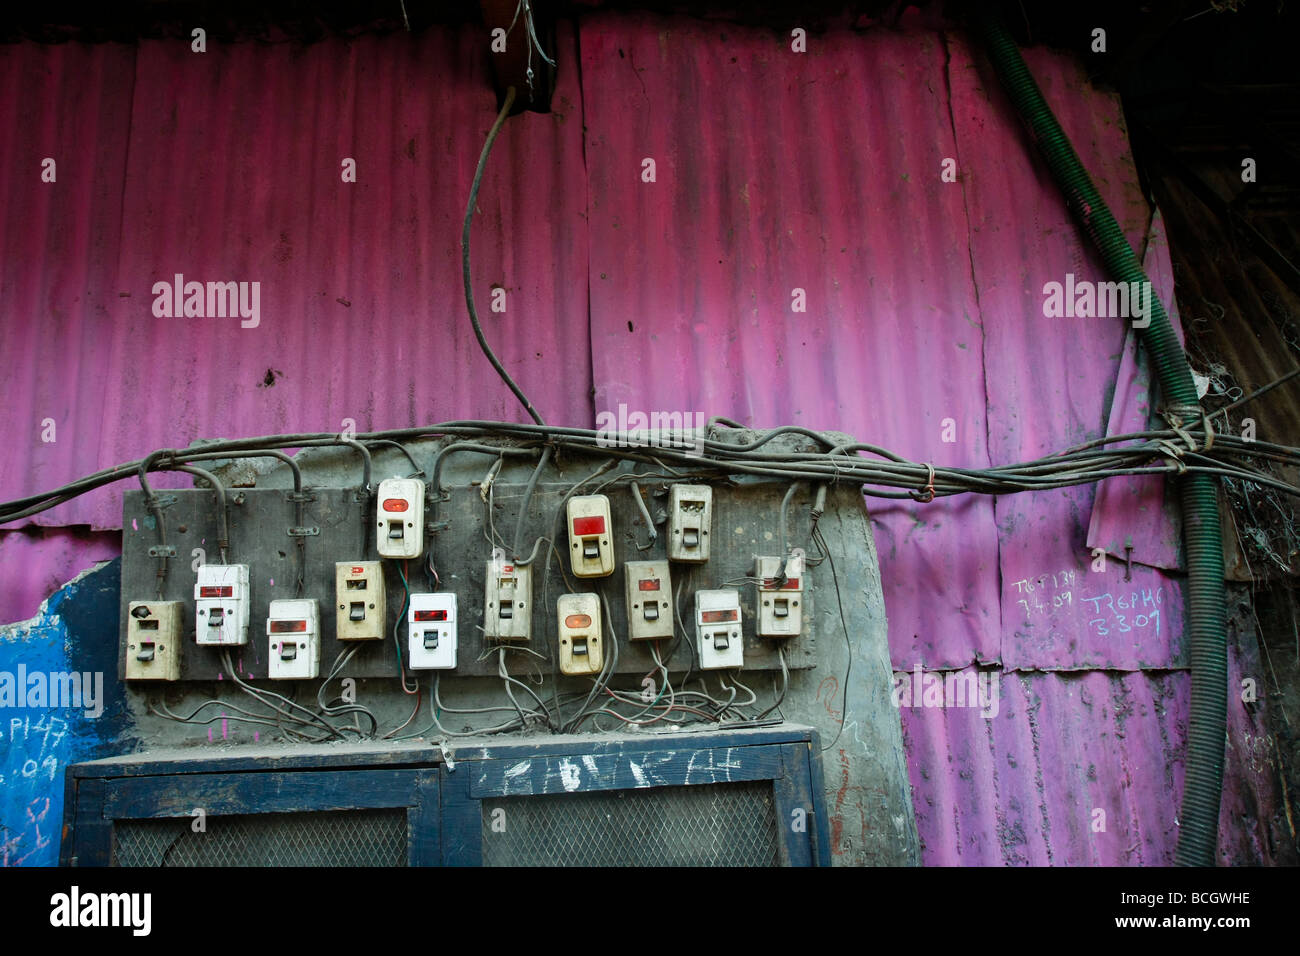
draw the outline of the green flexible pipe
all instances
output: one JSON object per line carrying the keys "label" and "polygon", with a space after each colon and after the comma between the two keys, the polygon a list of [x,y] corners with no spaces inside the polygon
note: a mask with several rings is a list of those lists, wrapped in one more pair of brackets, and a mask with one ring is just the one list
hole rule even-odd
{"label": "green flexible pipe", "polygon": [[[1187,761],[1176,858],[1177,864],[1212,866],[1216,862],[1217,832],[1222,786],[1227,697],[1226,618],[1222,548],[1215,478],[1207,475],[1188,475],[1179,480],[1188,576],[1188,620],[1191,675],[1191,695]],[[1019,112],[1073,212],[1102,257],[1113,281],[1145,283],[1138,288],[1150,288],[1148,279],[1106,204],[1101,198],[1027,68],[1017,46],[990,3],[983,5],[982,34],[1000,81]],[[1199,401],[1186,357],[1159,298],[1150,294],[1150,325],[1137,333],[1151,356],[1168,409],[1188,423],[1200,418]]]}

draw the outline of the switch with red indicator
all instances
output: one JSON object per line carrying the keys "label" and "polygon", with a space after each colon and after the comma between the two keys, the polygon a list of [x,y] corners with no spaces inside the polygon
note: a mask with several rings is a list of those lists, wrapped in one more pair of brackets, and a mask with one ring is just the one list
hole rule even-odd
{"label": "switch with red indicator", "polygon": [[668,555],[670,560],[691,563],[703,563],[709,561],[712,506],[712,487],[705,485],[674,484],[669,490],[669,522]]}
{"label": "switch with red indicator", "polygon": [[795,547],[786,562],[784,582],[777,579],[781,563],[780,558],[775,556],[756,557],[758,626],[756,631],[760,637],[774,637],[785,638],[797,636],[801,632],[803,595],[804,551]]}
{"label": "switch with red indicator", "polygon": [[419,558],[423,552],[424,512],[425,487],[419,479],[401,478],[389,478],[379,484],[376,528],[378,553],[383,557],[401,559]]}
{"label": "switch with red indicator", "polygon": [[245,564],[229,565],[203,564],[198,567],[195,587],[196,643],[201,646],[238,646],[247,644],[250,610],[249,566]]}
{"label": "switch with red indicator", "polygon": [[743,667],[743,637],[741,624],[740,593],[732,588],[696,591],[696,628],[697,646],[701,670]]}
{"label": "switch with red indicator", "polygon": [[487,638],[499,641],[529,641],[531,636],[531,568],[497,557],[486,562],[485,585],[484,633]]}
{"label": "switch with red indicator", "polygon": [[408,643],[411,669],[454,669],[456,665],[457,641],[457,595],[452,592],[411,594],[408,615]]}
{"label": "switch with red indicator", "polygon": [[562,673],[569,676],[598,675],[603,668],[602,624],[600,600],[595,593],[561,595],[557,601],[559,641],[559,665]]}
{"label": "switch with red indicator", "polygon": [[612,574],[614,569],[614,558],[612,546],[612,527],[609,498],[602,494],[570,498],[567,508],[571,566],[574,576],[585,578],[606,576]]}
{"label": "switch with red indicator", "polygon": [[269,652],[268,677],[272,679],[314,679],[319,675],[320,644],[319,622],[317,602],[313,599],[279,599],[270,602],[267,629]]}
{"label": "switch with red indicator", "polygon": [[653,640],[671,638],[673,634],[672,595],[668,561],[664,560],[651,561],[634,561],[625,563],[626,583],[626,601],[629,629],[628,637],[630,641]]}
{"label": "switch with red indicator", "polygon": [[381,562],[377,561],[336,562],[336,638],[341,641],[378,640],[385,638],[386,620],[386,593]]}

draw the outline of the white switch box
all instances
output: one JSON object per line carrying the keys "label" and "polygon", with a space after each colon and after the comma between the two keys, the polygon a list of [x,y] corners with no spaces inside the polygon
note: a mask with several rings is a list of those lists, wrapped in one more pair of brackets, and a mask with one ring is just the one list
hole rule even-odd
{"label": "white switch box", "polygon": [[203,564],[198,567],[195,589],[196,619],[196,643],[201,646],[239,646],[247,644],[250,613],[249,567],[245,564],[227,565]]}
{"label": "white switch box", "polygon": [[575,576],[585,578],[607,576],[614,571],[614,559],[612,545],[612,527],[609,498],[602,494],[570,498],[567,507],[568,527],[570,546],[571,568]]}
{"label": "white switch box", "polygon": [[517,565],[511,561],[498,558],[486,562],[485,585],[484,633],[487,638],[499,641],[529,641],[531,637],[531,608],[532,586],[531,567]]}
{"label": "white switch box", "polygon": [[126,680],[156,680],[175,681],[180,679],[180,662],[182,650],[182,601],[137,601],[130,603],[127,621],[125,676]]}
{"label": "white switch box", "polygon": [[740,593],[732,588],[696,591],[696,625],[697,645],[701,670],[743,667],[743,637],[741,623]]}
{"label": "white switch box", "polygon": [[601,630],[601,610],[599,597],[594,593],[568,594],[560,596],[557,603],[560,647],[559,664],[562,673],[575,676],[599,674],[603,667],[603,652]]}
{"label": "white switch box", "polygon": [[671,486],[669,496],[669,528],[668,553],[670,560],[691,563],[703,563],[708,561],[712,512],[712,490],[711,486],[675,484]]}
{"label": "white switch box", "polygon": [[653,640],[671,638],[673,633],[672,595],[668,562],[664,560],[627,562],[625,566],[626,580],[626,603],[629,628],[628,637],[630,641]]}
{"label": "white switch box", "polygon": [[377,561],[336,562],[336,638],[341,641],[381,640],[386,636],[386,592],[381,562]]}
{"label": "white switch box", "polygon": [[454,592],[411,594],[408,621],[410,664],[411,669],[454,669],[456,665],[457,641],[457,598]]}
{"label": "white switch box", "polygon": [[382,557],[400,559],[419,558],[423,552],[425,486],[419,479],[392,478],[381,481],[378,493],[377,518],[377,550]]}
{"label": "white switch box", "polygon": [[784,638],[796,636],[801,633],[804,574],[804,552],[800,549],[793,549],[786,563],[784,583],[778,588],[776,579],[782,560],[776,556],[761,556],[756,558],[758,633],[759,637],[777,637]]}
{"label": "white switch box", "polygon": [[269,645],[268,678],[277,680],[296,679],[313,679],[318,677],[321,645],[317,600],[313,599],[280,599],[271,601],[266,625]]}

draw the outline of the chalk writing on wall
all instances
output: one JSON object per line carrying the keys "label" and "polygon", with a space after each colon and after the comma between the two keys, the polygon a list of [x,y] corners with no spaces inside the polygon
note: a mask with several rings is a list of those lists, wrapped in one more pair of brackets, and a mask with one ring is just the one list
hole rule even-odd
{"label": "chalk writing on wall", "polygon": [[52,845],[56,851],[57,823],[51,817],[51,790],[61,784],[63,771],[69,756],[69,726],[66,720],[47,712],[34,712],[23,716],[10,716],[0,724],[0,787],[5,790],[7,811],[0,822],[0,865],[9,866],[48,862]]}

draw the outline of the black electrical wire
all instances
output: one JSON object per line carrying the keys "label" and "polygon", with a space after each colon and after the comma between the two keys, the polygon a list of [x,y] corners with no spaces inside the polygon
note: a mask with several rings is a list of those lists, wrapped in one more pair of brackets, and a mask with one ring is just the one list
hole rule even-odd
{"label": "black electrical wire", "polygon": [[409,477],[424,477],[424,472],[416,461],[408,448],[403,444],[399,442],[387,439],[380,439],[369,442],[370,445],[381,445],[395,448],[401,452],[411,464],[413,472]]}
{"label": "black electrical wire", "polygon": [[[1187,431],[1155,430],[1098,439],[1042,459],[985,470],[936,467],[904,460],[874,446],[845,446],[822,453],[770,454],[737,449],[761,447],[762,441],[742,447],[707,441],[703,456],[674,449],[658,449],[655,456],[628,449],[600,445],[608,437],[588,429],[557,428],[528,424],[470,421],[387,431],[359,436],[358,441],[392,441],[453,436],[464,439],[442,449],[443,456],[454,448],[474,446],[492,455],[537,454],[536,448],[482,444],[484,439],[531,442],[615,461],[648,462],[665,469],[665,460],[689,469],[697,481],[740,475],[786,481],[857,484],[867,496],[903,500],[919,490],[933,488],[935,498],[967,493],[999,495],[1072,486],[1125,475],[1161,476],[1173,472],[1233,477],[1300,497],[1300,489],[1246,464],[1257,459],[1300,466],[1300,448],[1215,434],[1212,438],[1193,433],[1206,447],[1187,446]],[[295,496],[301,505],[302,475],[294,459],[276,448],[301,447],[313,442],[340,443],[337,434],[271,436],[206,444],[201,451],[162,451],[138,461],[103,470],[53,490],[0,504],[0,524],[27,518],[134,473],[165,470],[177,464],[237,457],[276,457],[293,471]],[[851,447],[881,455],[885,460],[871,460],[841,452]],[[1109,450],[1103,449],[1122,440],[1137,440],[1142,443]],[[809,435],[806,428],[785,430]]]}
{"label": "black electrical wire", "polygon": [[526,524],[529,508],[541,475],[553,455],[553,447],[549,445],[544,448],[542,454],[528,481],[519,510],[512,550],[512,558],[518,563],[522,552],[524,531]]}
{"label": "black electrical wire", "polygon": [[533,420],[540,425],[546,424],[532,404],[504,368],[488,344],[481,327],[474,303],[472,288],[470,253],[470,239],[473,214],[486,163],[493,144],[514,102],[516,93],[515,88],[511,85],[507,90],[500,112],[490,130],[479,159],[468,200],[462,235],[462,258],[464,289],[466,304],[478,344],[502,380],[511,390]]}
{"label": "black electrical wire", "polygon": [[777,589],[784,587],[787,579],[786,574],[789,552],[788,514],[790,503],[797,490],[803,486],[805,482],[797,481],[792,483],[785,493],[780,507],[779,524],[779,532],[780,538],[779,545],[780,561],[774,584]]}
{"label": "black electrical wire", "polygon": [[217,498],[219,527],[218,538],[218,548],[220,561],[223,565],[228,563],[229,535],[229,517],[227,497],[224,488],[216,477],[210,472],[193,465],[176,465],[173,470],[190,474],[208,482],[212,487]]}
{"label": "black electrical wire", "polygon": [[168,563],[165,519],[162,504],[154,493],[147,479],[147,474],[156,461],[170,454],[165,451],[158,451],[141,460],[137,473],[145,499],[146,505],[153,514],[155,519],[158,541],[158,548],[156,578],[158,599],[162,601],[168,570]]}

